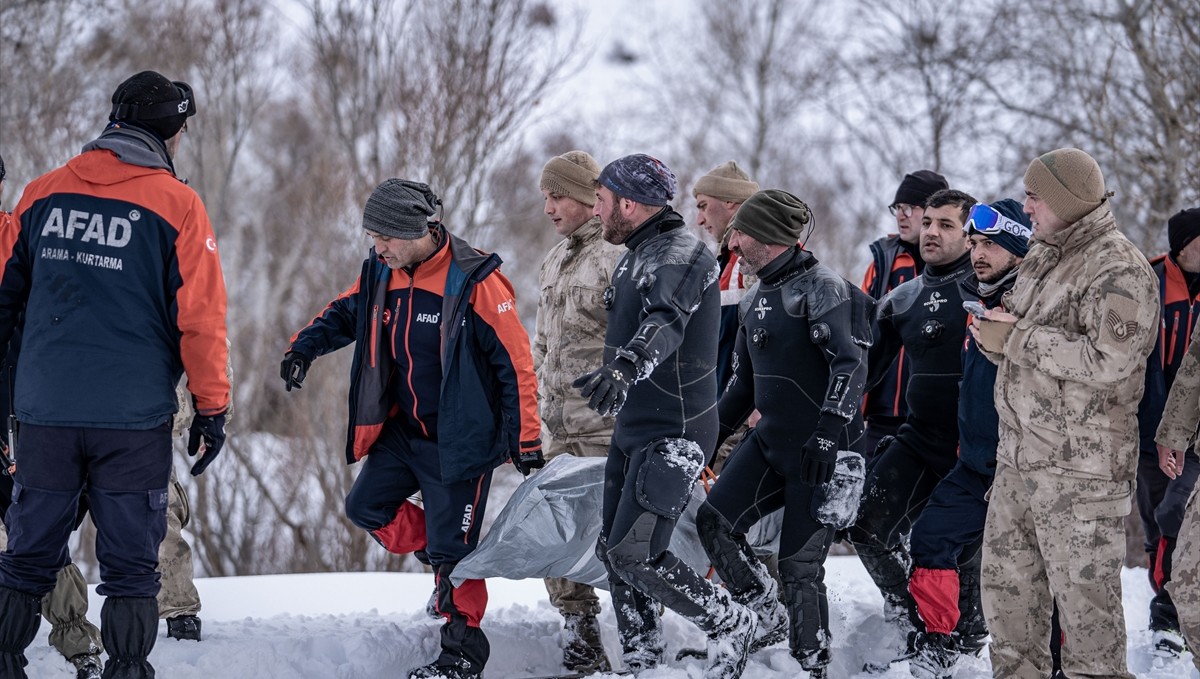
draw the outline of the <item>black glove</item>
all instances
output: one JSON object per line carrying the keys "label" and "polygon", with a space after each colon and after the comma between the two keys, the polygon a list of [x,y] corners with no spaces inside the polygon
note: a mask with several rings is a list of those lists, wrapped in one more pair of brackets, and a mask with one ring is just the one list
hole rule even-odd
{"label": "black glove", "polygon": [[541,447],[531,451],[521,452],[515,451],[511,453],[510,457],[514,465],[524,476],[528,476],[534,469],[540,469],[544,467],[546,463]]}
{"label": "black glove", "polygon": [[190,435],[187,450],[189,456],[196,456],[202,439],[206,448],[201,456],[191,468],[191,474],[198,477],[213,461],[219,455],[225,440],[225,412],[208,416],[198,414],[194,415],[190,428]]}
{"label": "black glove", "polygon": [[822,413],[815,429],[803,447],[800,471],[801,479],[804,483],[813,486],[829,482],[835,470],[838,451],[838,443],[846,424],[844,419],[829,413]]}
{"label": "black glove", "polygon": [[635,364],[627,358],[619,356],[608,364],[591,373],[580,376],[571,385],[579,389],[583,398],[590,398],[588,406],[602,416],[615,416],[624,405],[629,390],[634,381],[637,371]]}
{"label": "black glove", "polygon": [[281,377],[284,381],[286,390],[290,392],[293,388],[298,389],[302,388],[302,384],[307,371],[311,364],[311,360],[303,354],[293,351],[288,351],[281,363]]}

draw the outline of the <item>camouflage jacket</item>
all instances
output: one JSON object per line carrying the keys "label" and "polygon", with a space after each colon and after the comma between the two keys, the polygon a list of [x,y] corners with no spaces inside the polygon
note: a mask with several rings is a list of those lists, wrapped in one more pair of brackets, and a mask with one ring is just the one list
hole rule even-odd
{"label": "camouflage jacket", "polygon": [[1137,408],[1143,391],[1146,360],[1154,345],[1159,316],[1158,283],[1145,257],[1118,231],[1107,202],[1045,241],[1035,241],[1023,263],[1015,287],[1004,296],[1004,307],[1019,318],[1006,340],[995,384],[996,407],[1002,424],[997,460],[1018,469],[1053,468],[1069,476],[1123,481],[1134,479],[1138,449]]}
{"label": "camouflage jacket", "polygon": [[1174,379],[1155,437],[1156,443],[1178,450],[1187,450],[1196,437],[1197,427],[1200,422],[1200,340],[1200,322],[1193,330],[1188,348]]}
{"label": "camouflage jacket", "polygon": [[553,247],[543,261],[539,275],[540,296],[532,352],[539,388],[539,411],[545,430],[556,443],[571,439],[609,439],[612,431],[612,420],[602,418],[589,408],[577,389],[571,387],[572,381],[602,364],[608,312],[604,309],[603,294],[622,249],[601,239],[599,218],[594,218]]}

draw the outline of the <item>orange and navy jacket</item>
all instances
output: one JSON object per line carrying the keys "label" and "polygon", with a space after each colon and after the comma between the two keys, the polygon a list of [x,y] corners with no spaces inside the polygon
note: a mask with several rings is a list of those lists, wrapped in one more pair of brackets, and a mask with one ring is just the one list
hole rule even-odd
{"label": "orange and navy jacket", "polygon": [[[906,249],[895,233],[878,239],[870,244],[872,260],[865,273],[861,289],[877,301],[904,282],[915,279],[921,271],[923,263]],[[901,420],[907,417],[906,390],[910,375],[909,360],[902,348],[887,375],[864,396],[863,418],[884,417]]]}
{"label": "orange and navy jacket", "polygon": [[145,430],[164,424],[177,409],[175,387],[184,371],[200,414],[224,413],[231,397],[226,370],[226,292],[214,234],[200,197],[168,170],[125,163],[111,150],[88,150],[28,185],[15,211],[20,228],[0,231],[0,359],[24,311],[22,345],[17,364],[15,408],[19,421],[41,425]]}
{"label": "orange and navy jacket", "polygon": [[537,387],[528,337],[518,317],[512,286],[498,269],[502,260],[495,254],[480,253],[439,226],[439,246],[432,255],[415,266],[392,271],[372,249],[355,284],[327,306],[308,326],[294,335],[289,349],[313,359],[353,343],[346,457],[351,464],[368,453],[388,419],[397,417],[404,434],[438,442],[442,477],[446,483],[474,478],[508,460],[512,454],[540,449],[540,423],[536,401]]}
{"label": "orange and navy jacket", "polygon": [[1194,295],[1190,293],[1184,273],[1169,255],[1162,255],[1151,260],[1151,266],[1158,278],[1161,303],[1160,327],[1155,346],[1148,359],[1143,397],[1139,405],[1138,415],[1141,453],[1157,457],[1154,437],[1163,413],[1168,395],[1179,367],[1188,348],[1193,328],[1200,313],[1200,290]]}

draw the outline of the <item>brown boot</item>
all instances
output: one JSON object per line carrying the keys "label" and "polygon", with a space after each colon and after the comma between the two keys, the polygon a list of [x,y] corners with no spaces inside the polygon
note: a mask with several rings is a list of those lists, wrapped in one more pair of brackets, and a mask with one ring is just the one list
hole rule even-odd
{"label": "brown boot", "polygon": [[564,642],[563,663],[568,670],[584,674],[611,672],[611,665],[607,657],[602,643],[598,621],[594,615],[584,614],[565,614],[563,637]]}

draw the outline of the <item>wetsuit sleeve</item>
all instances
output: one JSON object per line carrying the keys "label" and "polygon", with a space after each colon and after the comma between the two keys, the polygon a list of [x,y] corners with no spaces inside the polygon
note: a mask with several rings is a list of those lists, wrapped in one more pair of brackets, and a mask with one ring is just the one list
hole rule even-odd
{"label": "wetsuit sleeve", "polygon": [[1101,271],[1097,278],[1089,283],[1080,302],[1079,317],[1087,333],[1070,332],[1055,326],[1041,325],[1022,319],[1016,323],[1005,344],[1005,354],[1008,360],[1022,367],[1036,370],[1056,379],[1094,384],[1113,383],[1127,378],[1143,366],[1158,333],[1160,309],[1157,278],[1137,265],[1118,262]]}
{"label": "wetsuit sleeve", "polygon": [[197,196],[179,228],[179,236],[175,243],[181,285],[176,293],[176,323],[180,333],[180,354],[188,380],[188,388],[194,396],[197,415],[212,415],[226,411],[229,405],[231,389],[226,370],[228,355],[226,316],[227,299],[224,279],[214,234],[203,204]]}
{"label": "wetsuit sleeve", "polygon": [[1162,347],[1162,332],[1157,335],[1154,347],[1147,361],[1143,395],[1139,405],[1137,416],[1139,425],[1139,451],[1155,453],[1154,434],[1163,411],[1167,397],[1167,390]]}
{"label": "wetsuit sleeve", "polygon": [[508,428],[508,440],[517,442],[518,452],[523,453],[541,449],[540,426],[537,404],[537,381],[534,371],[529,339],[517,312],[514,292],[510,282],[497,270],[473,287],[471,295],[471,310],[482,326],[475,334],[478,346],[497,378],[500,392],[500,405],[504,415],[503,420]]}
{"label": "wetsuit sleeve", "polygon": [[869,390],[878,384],[887,375],[896,359],[902,346],[901,338],[893,320],[893,306],[889,295],[878,306],[872,326],[872,334],[874,339],[867,356],[868,369],[865,389]]}
{"label": "wetsuit sleeve", "polygon": [[[718,282],[719,272],[716,266],[707,267],[702,264],[706,246],[697,243],[686,264],[671,264],[658,267],[649,276],[654,281],[646,288],[640,290],[643,304],[640,324],[636,333],[623,349],[637,356],[638,380],[647,378],[662,360],[673,354],[682,343],[685,329],[693,313],[699,306],[705,290]],[[717,333],[719,328],[712,327],[711,332]]]}
{"label": "wetsuit sleeve", "polygon": [[361,277],[354,284],[326,306],[324,310],[305,327],[292,336],[287,352],[295,351],[312,360],[346,346],[355,340],[361,283]]}
{"label": "wetsuit sleeve", "polygon": [[719,421],[720,425],[716,449],[747,419],[754,409],[754,390],[753,367],[748,349],[745,327],[740,325],[736,339],[732,363],[732,375],[718,402]]}
{"label": "wetsuit sleeve", "polygon": [[811,319],[814,329],[824,325],[826,329],[820,334],[828,338],[821,348],[829,364],[829,381],[821,407],[821,412],[833,414],[848,420],[853,418],[861,404],[866,382],[868,361],[867,351],[871,343],[870,337],[863,337],[869,306],[860,303],[854,296],[857,291],[849,290],[851,297]]}

